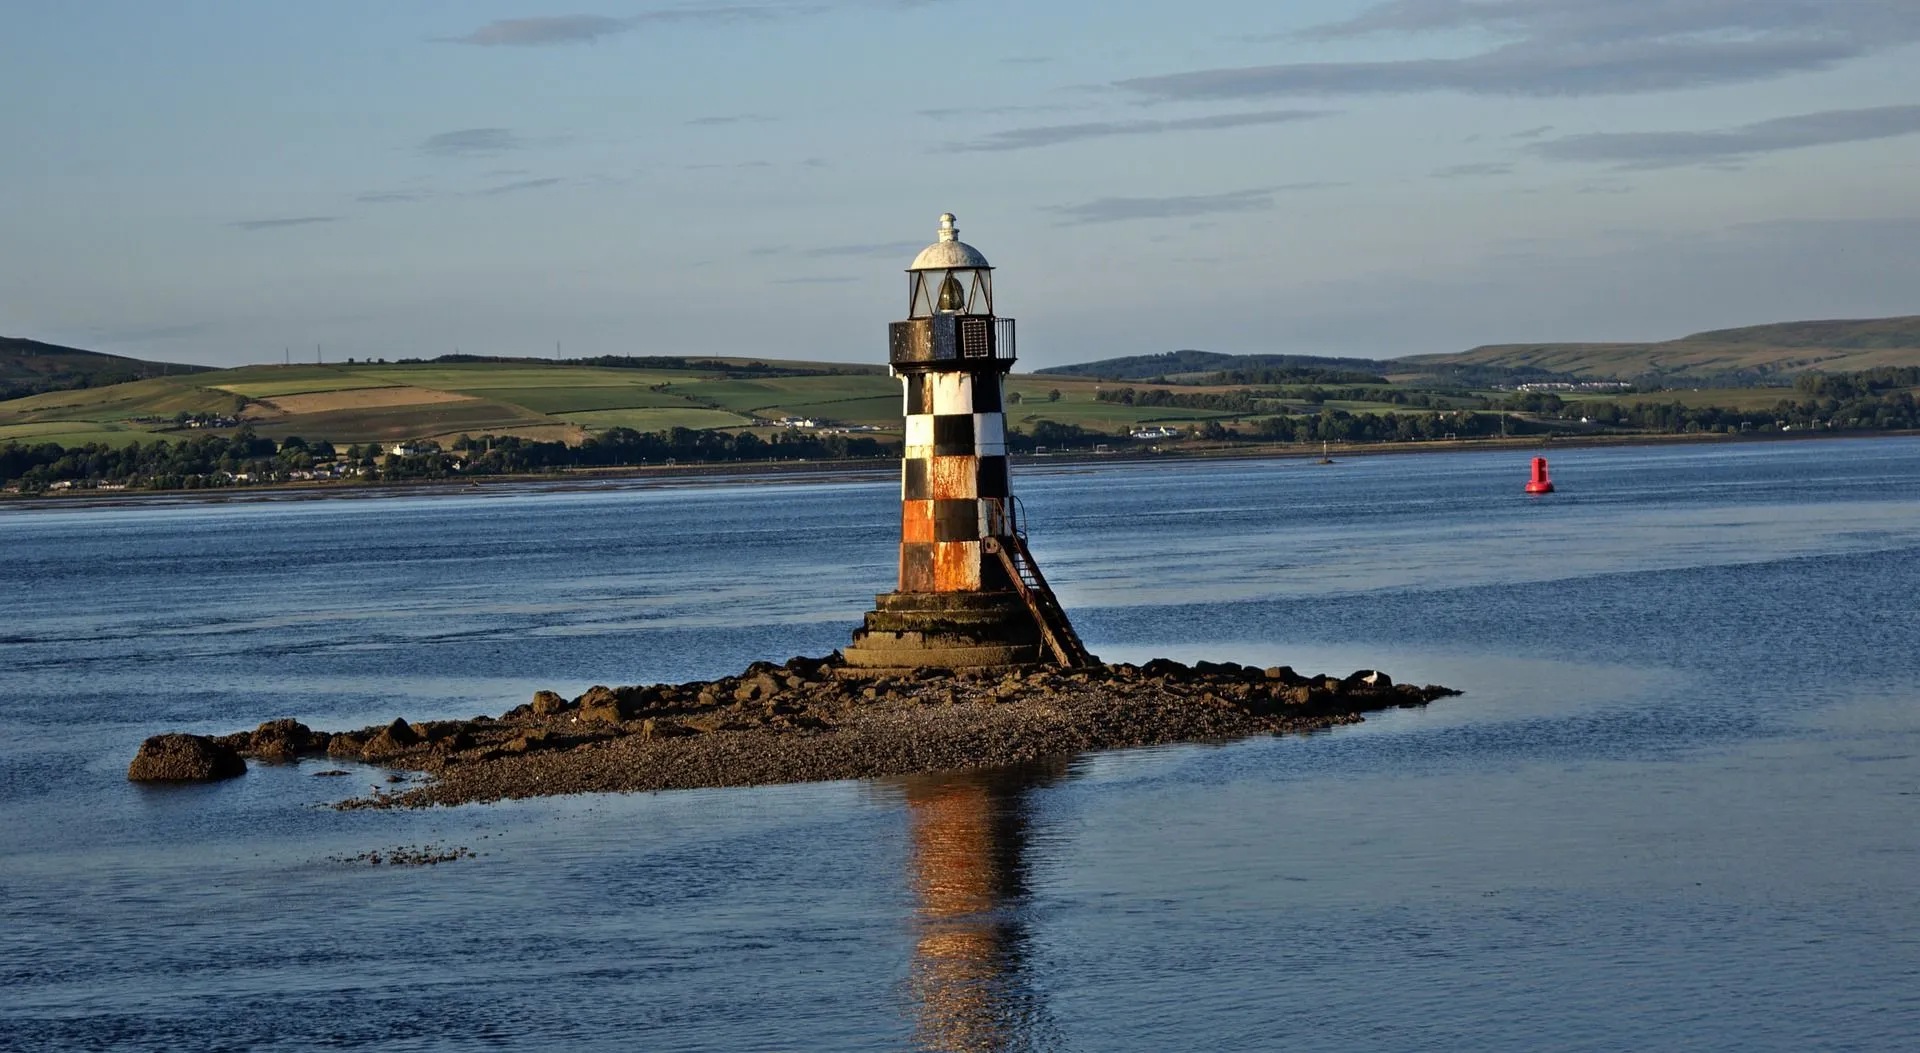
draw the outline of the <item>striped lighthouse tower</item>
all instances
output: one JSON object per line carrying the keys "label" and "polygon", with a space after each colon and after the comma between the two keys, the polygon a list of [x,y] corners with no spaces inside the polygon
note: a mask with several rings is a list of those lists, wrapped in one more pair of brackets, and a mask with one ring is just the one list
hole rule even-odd
{"label": "striped lighthouse tower", "polygon": [[1053,661],[1075,666],[1090,661],[1028,553],[1011,494],[1001,382],[1015,361],[1014,320],[994,314],[993,268],[977,249],[959,240],[954,215],[942,214],[937,240],[918,255],[908,269],[909,317],[889,327],[889,362],[904,387],[904,441],[901,488],[901,530],[897,592],[881,595],[846,654],[849,665],[878,668],[935,666],[957,668]]}

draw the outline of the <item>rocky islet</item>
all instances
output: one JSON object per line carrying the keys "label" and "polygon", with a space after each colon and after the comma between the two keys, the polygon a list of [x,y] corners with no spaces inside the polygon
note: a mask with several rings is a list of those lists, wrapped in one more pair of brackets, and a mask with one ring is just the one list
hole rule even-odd
{"label": "rocky islet", "polygon": [[428,773],[425,784],[341,802],[345,808],[441,805],[573,793],[679,789],[891,776],[946,769],[1003,765],[1086,751],[1314,730],[1359,721],[1365,712],[1422,704],[1455,692],[1442,687],[1395,684],[1386,674],[1366,669],[1344,677],[1300,675],[1288,667],[1259,668],[1228,662],[1116,664],[1077,669],[1042,666],[960,671],[927,668],[883,673],[849,670],[836,656],[755,663],[740,674],[715,680],[614,688],[597,686],[572,699],[547,690],[499,717],[392,723],[330,734],[284,718],[227,736],[159,735],[144,742],[127,775],[137,781],[210,781],[244,773],[244,759],[281,763],[322,756]]}

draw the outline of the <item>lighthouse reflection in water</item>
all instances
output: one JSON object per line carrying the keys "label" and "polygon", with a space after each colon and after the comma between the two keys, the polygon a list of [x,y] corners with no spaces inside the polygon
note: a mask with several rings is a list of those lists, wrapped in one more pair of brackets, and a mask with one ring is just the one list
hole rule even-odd
{"label": "lighthouse reflection in water", "polygon": [[915,1042],[923,1049],[971,1051],[1046,1047],[1053,1030],[1040,997],[1024,972],[1029,935],[1024,920],[1028,877],[1025,856],[1030,836],[1031,791],[1064,778],[1068,763],[1063,759],[1013,767],[941,773],[890,780],[883,787],[905,800],[910,831],[909,882],[916,898],[915,937],[910,986],[916,1020]]}

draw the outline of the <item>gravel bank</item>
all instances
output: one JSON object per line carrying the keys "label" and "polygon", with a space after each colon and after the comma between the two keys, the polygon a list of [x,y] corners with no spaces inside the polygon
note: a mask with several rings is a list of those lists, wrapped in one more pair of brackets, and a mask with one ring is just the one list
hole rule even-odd
{"label": "gravel bank", "polygon": [[753,785],[902,775],[936,770],[1004,765],[1085,751],[1313,730],[1358,721],[1370,710],[1418,705],[1455,692],[1438,686],[1395,685],[1386,675],[1366,670],[1346,677],[1302,676],[1285,667],[1261,669],[1229,663],[1111,665],[1082,670],[1035,668],[987,673],[928,670],[877,678],[850,675],[834,658],[755,664],[738,676],[685,684],[593,689],[573,700],[545,691],[499,718],[386,725],[339,733],[316,732],[287,719],[211,741],[259,761],[323,755],[432,774],[426,785],[341,802],[341,808],[420,807],[561,794]]}

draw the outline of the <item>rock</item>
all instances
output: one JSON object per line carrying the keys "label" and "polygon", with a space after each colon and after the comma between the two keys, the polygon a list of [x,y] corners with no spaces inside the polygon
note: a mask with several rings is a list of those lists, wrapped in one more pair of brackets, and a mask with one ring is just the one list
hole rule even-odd
{"label": "rock", "polygon": [[1347,677],[1343,683],[1347,687],[1392,688],[1393,680],[1385,673],[1375,670],[1359,670]]}
{"label": "rock", "polygon": [[1140,670],[1141,674],[1149,678],[1158,677],[1176,678],[1183,677],[1190,672],[1189,668],[1182,663],[1170,659],[1156,658],[1143,665]]}
{"label": "rock", "polygon": [[562,712],[569,708],[571,703],[562,696],[554,692],[545,690],[534,693],[531,704],[532,713],[537,716],[551,716]]}
{"label": "rock", "polygon": [[363,731],[334,733],[328,742],[326,753],[332,757],[358,758],[372,735]]}
{"label": "rock", "polygon": [[1263,674],[1266,679],[1277,681],[1288,686],[1294,686],[1305,682],[1305,678],[1296,673],[1291,666],[1277,666],[1264,669]]}
{"label": "rock", "polygon": [[128,769],[128,780],[140,782],[210,782],[243,775],[246,770],[245,762],[232,747],[207,736],[174,733],[154,736],[144,741]]}
{"label": "rock", "polygon": [[580,696],[573,700],[573,706],[580,708],[585,708],[617,701],[617,694],[610,688],[603,685],[597,685],[590,688]]}
{"label": "rock", "polygon": [[281,719],[262,723],[249,735],[245,752],[258,759],[279,762],[295,760],[299,754],[315,749],[313,732],[306,725],[291,719]]}
{"label": "rock", "polygon": [[502,752],[512,754],[522,754],[539,749],[550,744],[550,734],[544,730],[532,730],[511,740],[500,747]]}
{"label": "rock", "polygon": [[749,702],[765,700],[778,693],[781,685],[768,673],[760,673],[744,680],[733,694],[734,700],[740,702]]}
{"label": "rock", "polygon": [[416,730],[403,719],[397,719],[369,739],[361,751],[361,759],[372,762],[403,754],[421,743],[423,739]]}

